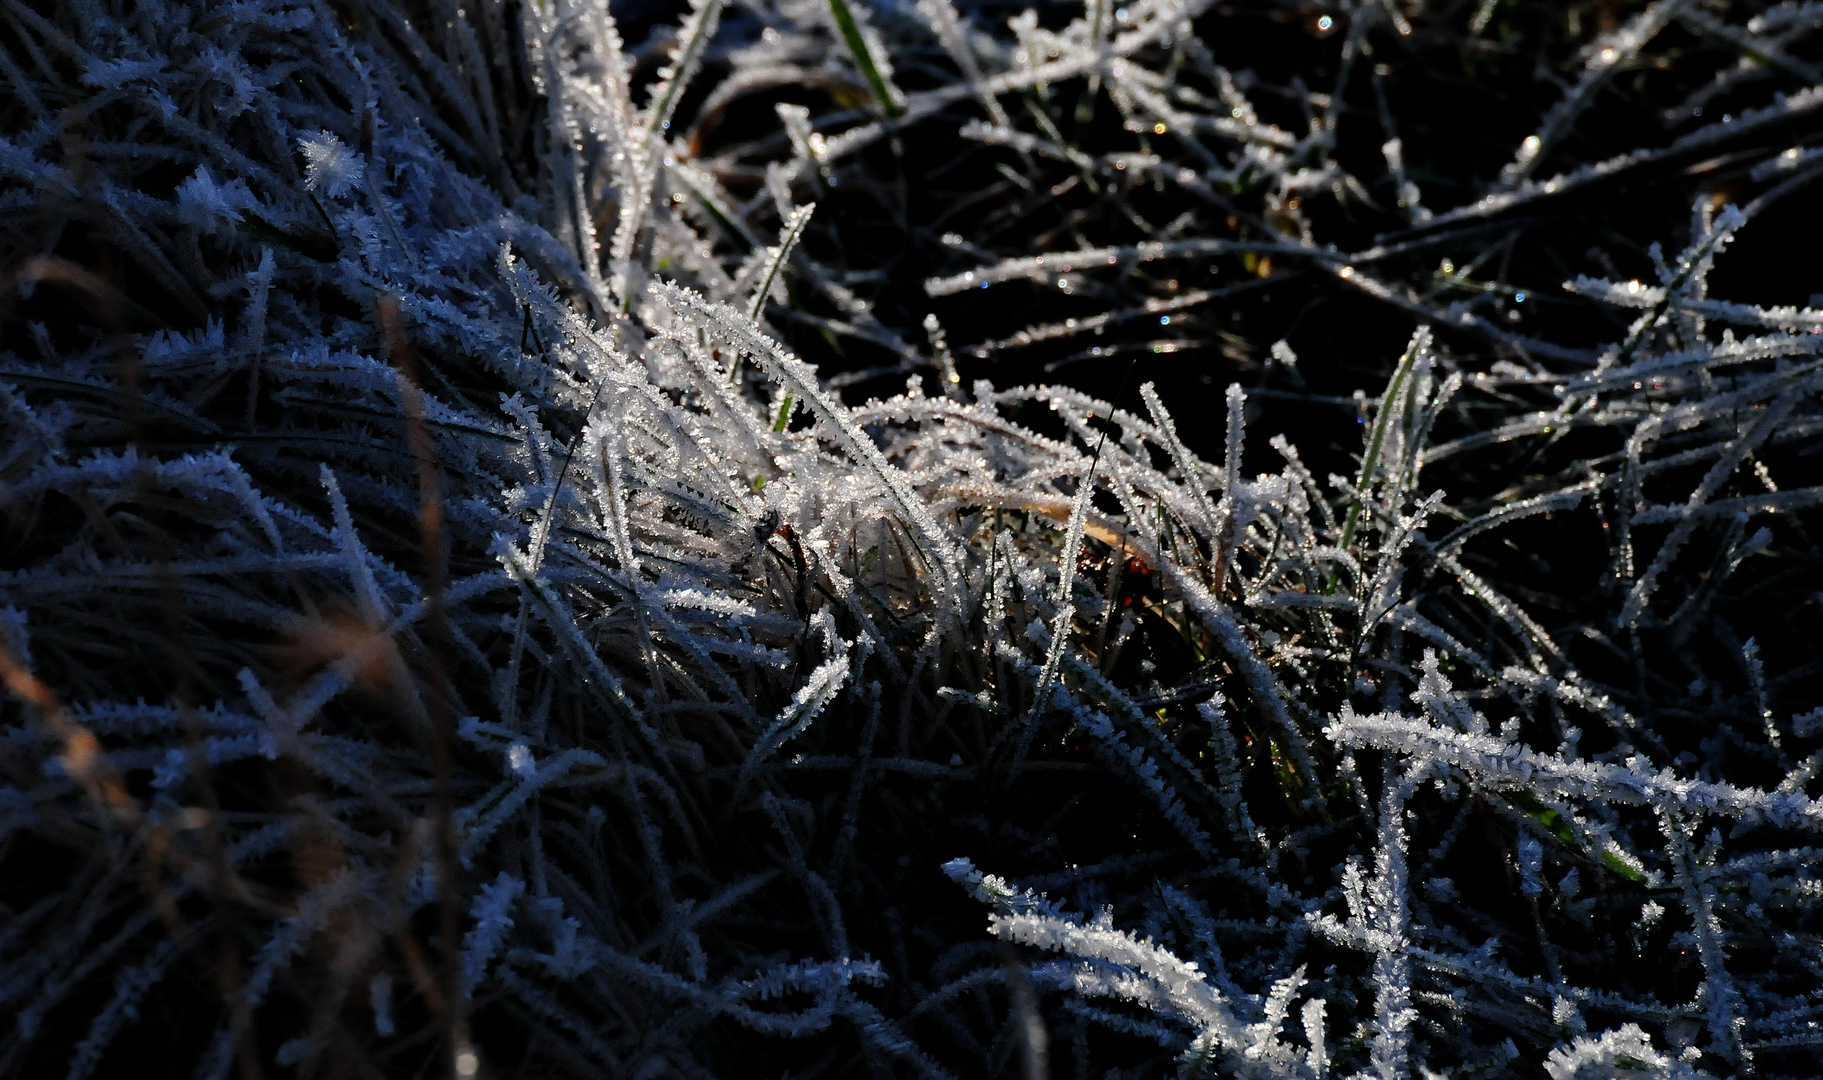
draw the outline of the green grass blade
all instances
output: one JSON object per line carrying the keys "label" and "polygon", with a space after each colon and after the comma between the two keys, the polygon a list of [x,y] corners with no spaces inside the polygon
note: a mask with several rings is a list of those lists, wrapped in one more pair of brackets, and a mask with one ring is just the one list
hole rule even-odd
{"label": "green grass blade", "polygon": [[887,116],[896,120],[901,114],[901,110],[893,99],[891,92],[869,50],[853,14],[845,0],[829,0],[831,12],[842,35],[876,98]]}

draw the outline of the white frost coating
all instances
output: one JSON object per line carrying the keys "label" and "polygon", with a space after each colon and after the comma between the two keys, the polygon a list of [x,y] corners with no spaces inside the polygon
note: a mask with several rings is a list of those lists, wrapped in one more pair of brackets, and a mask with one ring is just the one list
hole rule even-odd
{"label": "white frost coating", "polygon": [[[1115,928],[1108,911],[1087,922],[1065,913],[1041,895],[1019,891],[998,876],[981,874],[967,859],[953,859],[942,867],[948,876],[995,910],[989,915],[989,931],[1004,941],[1065,954],[1080,962],[1069,969],[1070,985],[1082,995],[1121,998],[1187,1025],[1195,1034],[1185,1055],[1186,1062],[1218,1056],[1241,1077],[1320,1078],[1326,1069],[1321,998],[1306,1003],[1302,1011],[1309,1050],[1290,1045],[1280,1039],[1290,1007],[1305,979],[1302,968],[1277,981],[1262,998],[1234,1002],[1215,987],[1197,964],[1184,961],[1165,948]],[[1237,1005],[1261,1019],[1245,1024],[1235,1013]]]}
{"label": "white frost coating", "polygon": [[791,702],[755,742],[741,770],[742,784],[762,762],[786,742],[806,729],[852,677],[850,643],[837,635],[830,613],[826,609],[817,613],[813,625],[830,653],[825,661],[809,673],[794,695]]}
{"label": "white frost coating", "polygon": [[1390,766],[1385,770],[1374,878],[1363,890],[1367,903],[1353,914],[1356,920],[1367,925],[1376,955],[1373,970],[1375,989],[1375,1018],[1370,1060],[1381,1080],[1400,1080],[1409,1075],[1411,1029],[1418,1016],[1412,1004],[1412,966],[1409,954],[1407,846],[1404,805],[1412,787],[1411,778]]}
{"label": "white frost coating", "polygon": [[[1243,1032],[1223,998],[1208,985],[1204,973],[1161,948],[1135,939],[1114,927],[1105,917],[1083,925],[1044,915],[994,913],[989,918],[989,931],[1008,941],[1088,959],[1101,960],[1127,969],[1147,981],[1134,984],[1106,983],[1109,990],[1151,1005],[1155,1000],[1209,1032],[1225,1047],[1242,1044]],[[1159,996],[1150,1000],[1147,991],[1155,989]]]}
{"label": "white frost coating", "polygon": [[945,530],[935,521],[899,470],[884,458],[875,443],[853,425],[845,408],[827,396],[817,382],[815,371],[756,329],[742,314],[676,286],[656,283],[652,293],[678,310],[692,312],[735,340],[778,381],[797,395],[830,427],[846,450],[878,479],[914,529],[941,577],[941,585],[947,592],[958,569],[957,556]]}
{"label": "white frost coating", "polygon": [[1690,0],[1658,0],[1616,30],[1599,37],[1585,48],[1584,71],[1577,84],[1547,114],[1537,132],[1525,138],[1515,159],[1502,170],[1502,180],[1508,185],[1524,180],[1587,106],[1594,95],[1622,66],[1634,60],[1641,49],[1685,8],[1690,7]]}
{"label": "white frost coating", "polygon": [[1152,241],[1129,246],[1098,248],[1012,259],[955,275],[930,279],[923,285],[930,296],[937,297],[1016,280],[1045,281],[1058,275],[1103,270],[1124,264],[1244,252],[1295,254],[1321,259],[1338,258],[1332,254],[1287,243],[1210,240]]}
{"label": "white frost coating", "polygon": [[515,923],[511,913],[515,903],[525,892],[523,881],[502,872],[490,883],[479,889],[468,915],[474,924],[464,935],[462,952],[462,985],[465,995],[472,995]]}
{"label": "white frost coating", "polygon": [[768,301],[774,299],[775,283],[780,272],[800,239],[815,209],[816,203],[809,203],[794,209],[781,227],[779,242],[766,250],[764,261],[756,277],[752,300],[748,309],[748,320],[757,323]]}
{"label": "white frost coating", "polygon": [[1656,807],[1699,816],[1708,814],[1793,828],[1823,831],[1823,804],[1797,793],[1765,791],[1684,779],[1665,769],[1649,771],[1540,753],[1490,735],[1447,731],[1395,714],[1359,715],[1347,707],[1323,733],[1341,746],[1391,751],[1454,768],[1489,786],[1543,791],[1571,799]]}
{"label": "white frost coating", "polygon": [[1617,1080],[1652,1077],[1656,1080],[1698,1080],[1710,1075],[1657,1049],[1646,1032],[1636,1025],[1630,1023],[1596,1036],[1579,1036],[1570,1043],[1552,1050],[1543,1066],[1551,1080]]}
{"label": "white frost coating", "polygon": [[237,178],[221,185],[217,184],[206,166],[198,166],[197,171],[178,187],[177,194],[181,217],[188,223],[203,230],[214,230],[226,222],[238,223],[244,220],[242,211],[257,208],[258,203],[244,180]]}
{"label": "white frost coating", "polygon": [[[1027,971],[1052,1034],[1111,1027],[1217,1076],[1672,1075],[1814,1053],[1815,802],[1823,721],[1763,616],[1811,617],[1802,593],[1739,601],[1814,552],[1822,313],[1707,294],[1729,238],[1823,159],[1784,140],[1823,108],[1809,65],[1819,5],[1734,9],[1662,2],[1581,57],[1542,57],[1583,75],[1484,203],[1420,206],[1412,130],[1354,108],[1399,29],[1461,31],[1441,5],[1337,7],[1338,85],[1290,94],[1224,68],[1201,3],[1102,0],[1008,23],[944,1],[850,7],[880,73],[920,71],[890,122],[814,97],[732,143],[712,129],[734,104],[804,85],[867,91],[823,0],[788,0],[719,28],[713,0],[626,52],[606,0],[468,5],[450,19],[320,21],[305,7],[232,5],[165,35],[161,5],[84,0],[80,42],[48,15],[5,37],[12,124],[0,138],[0,205],[24,222],[93,216],[185,328],[130,335],[143,385],[123,397],[120,340],[24,323],[0,366],[0,445],[8,520],[32,536],[0,576],[0,629],[20,674],[55,684],[65,727],[8,727],[0,828],[116,868],[118,839],[63,763],[92,736],[156,849],[208,864],[156,863],[180,911],[235,910],[243,1003],[265,1049],[307,1072],[330,1050],[276,988],[346,987],[353,1034],[389,1053],[425,1033],[407,965],[343,927],[412,925],[448,902],[467,991],[533,1021],[554,1057],[618,1076],[711,1073],[721,1031],[845,1040],[887,1070],[935,1079],[983,1060],[944,1041],[996,1021],[1008,952],[899,897],[882,827],[901,799],[1087,772],[1099,863],[1044,867],[1084,835],[1079,809],[991,836],[1039,862],[1026,888],[950,863],[1006,937],[1052,948]],[[1312,274],[1452,334],[1410,357],[1371,423],[1367,470],[1327,484],[1280,437],[1281,468],[1242,479],[1243,420],[1289,407],[1324,425],[1325,346],[1275,344],[1259,388],[1204,416],[1150,386],[1129,413],[1064,386],[997,388],[975,369],[1013,350],[1058,366],[1217,346],[1231,297],[1302,287]],[[18,906],[0,932],[0,1000],[32,1058],[95,1072],[172,969],[221,964],[220,935],[170,931],[134,874],[114,873],[76,902]],[[1749,149],[1753,204],[1694,207],[1683,250],[1653,249],[1641,282],[1577,278],[1567,300],[1634,320],[1598,349],[1528,335],[1541,300],[1466,257],[1524,211]],[[929,292],[909,300],[827,209],[875,190],[897,147],[951,144],[1072,224],[1047,237],[955,224]],[[1724,65],[1683,104],[1676,141],[1589,164],[1564,137],[1614,74],[1694,56]],[[201,668],[183,696],[132,647],[82,677],[81,635],[115,617],[151,636],[177,613]],[[1069,294],[1055,315],[949,318],[962,290],[1027,279]],[[1497,942],[1482,937],[1488,889],[1462,865],[1492,817],[1512,879]],[[1626,976],[1636,958],[1682,950],[1701,991],[1674,1002]],[[823,382],[784,346],[809,333],[882,362]],[[1425,228],[1353,253],[1328,246],[1337,201],[1354,217]],[[436,734],[452,736],[451,837],[437,836]],[[944,948],[945,964],[899,978],[898,935]],[[1565,614],[1563,558],[1606,562]],[[230,1074],[238,1045],[225,1021],[196,1073]],[[1097,101],[1093,143],[1045,105]],[[293,862],[311,870],[294,895],[272,894],[263,874]],[[849,407],[836,392],[906,380],[906,392]],[[264,769],[307,796],[260,802]],[[402,344],[365,313],[395,301]],[[1335,440],[1363,431],[1340,399]],[[129,400],[160,436],[136,442]],[[536,99],[491,79],[523,71]],[[28,264],[21,293],[61,270]]]}
{"label": "white frost coating", "polygon": [[[1153,382],[1141,384],[1140,393],[1162,437],[1166,449],[1184,484],[1191,493],[1209,535],[1214,537],[1222,532],[1216,507],[1209,501],[1207,488],[1198,474],[1194,460],[1178,436],[1174,422],[1158,397]],[[1223,487],[1225,501],[1227,490],[1236,478],[1226,472],[1219,480]]]}

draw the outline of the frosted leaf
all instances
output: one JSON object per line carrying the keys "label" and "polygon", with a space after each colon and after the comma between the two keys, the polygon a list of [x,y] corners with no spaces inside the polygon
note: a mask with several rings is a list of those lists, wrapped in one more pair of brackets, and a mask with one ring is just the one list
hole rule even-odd
{"label": "frosted leaf", "polygon": [[85,85],[99,89],[117,89],[129,82],[148,80],[164,71],[167,62],[162,58],[150,58],[137,60],[126,58],[108,60],[96,55],[90,58],[83,71],[81,80]]}
{"label": "frosted leaf", "polygon": [[1544,1068],[1551,1080],[1696,1080],[1709,1075],[1656,1049],[1645,1031],[1630,1023],[1596,1036],[1579,1037],[1568,1045],[1555,1048],[1547,1057]]}
{"label": "frosted leaf", "polygon": [[515,903],[524,892],[524,883],[502,871],[492,883],[481,887],[468,914],[474,925],[465,934],[462,947],[462,984],[465,994],[472,994],[495,956],[503,947],[507,934],[515,924],[511,911]]}
{"label": "frosted leaf", "polygon": [[1791,717],[1791,724],[1794,735],[1801,738],[1814,738],[1823,733],[1823,705]]}
{"label": "frosted leaf", "polygon": [[1309,1045],[1307,1064],[1312,1074],[1319,1080],[1327,1074],[1328,1056],[1325,1039],[1325,1019],[1326,1001],[1320,998],[1313,998],[1304,1003],[1301,1014],[1305,1035]]}
{"label": "frosted leaf", "polygon": [[669,128],[672,114],[682,93],[694,75],[712,39],[725,0],[694,0],[678,34],[667,65],[660,72],[643,120],[648,132],[657,133]]}
{"label": "frosted leaf", "polygon": [[1770,792],[1683,779],[1667,770],[1651,772],[1594,761],[1566,759],[1533,751],[1491,735],[1456,733],[1394,715],[1361,716],[1347,707],[1324,734],[1341,745],[1391,750],[1461,770],[1477,781],[1499,787],[1550,791],[1563,797],[1648,806],[1685,813],[1710,814],[1823,832],[1823,805],[1796,792]]}
{"label": "frosted leaf", "polygon": [[199,166],[196,173],[179,185],[177,192],[180,216],[186,223],[205,231],[213,231],[226,222],[240,223],[243,219],[242,211],[255,208],[259,205],[243,179],[236,178],[223,185],[217,185],[206,166]]}
{"label": "frosted leaf", "polygon": [[1517,843],[1517,860],[1521,875],[1521,890],[1527,897],[1535,898],[1541,893],[1543,886],[1541,875],[1542,869],[1542,846],[1538,839],[1528,834],[1522,834]]}

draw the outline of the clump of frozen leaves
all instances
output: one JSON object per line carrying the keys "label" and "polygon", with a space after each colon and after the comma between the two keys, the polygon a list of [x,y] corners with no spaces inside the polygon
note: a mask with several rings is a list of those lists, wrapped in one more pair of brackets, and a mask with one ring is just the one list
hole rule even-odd
{"label": "clump of frozen leaves", "polygon": [[[1768,467],[1817,432],[1817,313],[1710,300],[1708,268],[1755,210],[1698,208],[1689,245],[1651,283],[1579,280],[1576,289],[1641,314],[1616,345],[1589,357],[1404,293],[1312,239],[1297,200],[1360,185],[1325,159],[1336,117],[1294,136],[1266,123],[1190,31],[1197,4],[1092,5],[1059,30],[1020,15],[1002,36],[943,1],[872,12],[841,0],[749,8],[766,32],[721,49],[722,3],[702,0],[644,55],[626,50],[605,4],[460,5],[425,20],[382,4],[193,4],[11,5],[0,206],[31,219],[41,253],[68,230],[104,238],[182,318],[149,311],[103,277],[48,255],[21,261],[10,283],[52,312],[3,363],[4,501],[17,535],[1,585],[8,707],[0,820],[10,874],[0,944],[0,1071],[94,1075],[174,985],[202,985],[175,1036],[206,1078],[265,1069],[703,1074],[778,1054],[779,1068],[840,1069],[839,1054],[920,1076],[970,1071],[1022,1038],[1034,1069],[1045,1023],[1008,1026],[978,995],[1028,978],[1082,1068],[1107,1030],[1206,1070],[1265,1076],[1492,1074],[1520,1059],[1566,1076],[1742,1069],[1780,1055],[1811,1061],[1817,714],[1794,708],[1805,684],[1750,642],[1726,643],[1730,581],[1816,556],[1800,517],[1820,496]],[[1358,469],[1320,481],[1282,437],[1269,470],[1246,455],[1246,394],[1229,392],[1219,463],[1197,458],[1153,385],[1111,404],[1062,387],[964,387],[939,322],[915,345],[800,243],[863,151],[974,109],[957,134],[1103,179],[1144,176],[1216,205],[1242,186],[1271,211],[1245,240],[1168,235],[993,264],[928,283],[929,295],[1035,277],[1071,291],[1107,269],[1208,256],[1296,259],[1528,360],[1467,369],[1421,329],[1364,415]],[[1118,783],[1150,846],[1037,881],[1056,901],[950,862],[1004,940],[1061,957],[1024,969],[897,895],[896,845],[945,820],[932,792],[1018,784],[1048,763]],[[1555,516],[1601,522],[1613,562],[1600,615],[1572,624],[1505,594],[1481,552],[1508,529]],[[709,60],[720,76],[695,115],[808,74],[865,92],[866,108],[821,116],[784,104],[771,159],[704,158],[679,110]],[[872,343],[939,386],[851,407],[782,343],[774,317]],[[1014,123],[1071,83],[1105,91],[1135,134],[1173,135],[1189,158],[1089,153]],[[1474,218],[1581,179],[1529,179],[1595,85],[1687,6],[1665,3],[1617,30]],[[1207,303],[1199,292],[1026,332],[1035,341]],[[1349,9],[1349,63],[1379,19],[1401,33],[1392,5]],[[1384,155],[1411,219],[1432,222],[1394,142]],[[895,54],[954,67],[941,86],[911,90]],[[1745,30],[1771,56],[1797,19],[1774,9]],[[1447,491],[1466,461],[1504,477],[1492,495]],[[1767,164],[1773,183],[1794,186],[1816,166],[1803,152]],[[1658,685],[1685,666],[1689,700]]]}

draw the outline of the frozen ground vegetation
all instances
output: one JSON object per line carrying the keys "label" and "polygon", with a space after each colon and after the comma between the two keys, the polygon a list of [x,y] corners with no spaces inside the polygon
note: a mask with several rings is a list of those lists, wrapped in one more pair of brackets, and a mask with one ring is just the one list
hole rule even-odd
{"label": "frozen ground vegetation", "polygon": [[[1098,0],[1024,8],[937,0],[705,0],[660,16],[595,0],[0,0],[0,501],[6,520],[0,587],[0,1074],[17,1077],[866,1076],[1606,1077],[1817,1076],[1823,1069],[1823,746],[1815,458],[1823,428],[1823,312],[1773,295],[1710,295],[1730,256],[1823,170],[1823,4]],[[1269,288],[1347,297],[1364,325],[1390,318],[1407,345],[1370,358],[1223,331],[1218,318]],[[1520,281],[1528,227],[1672,189],[1652,235]],[[1460,142],[1423,120],[1460,89],[1421,78],[1447,59],[1516,63],[1513,115]],[[1034,354],[1104,390],[984,378]]]}

